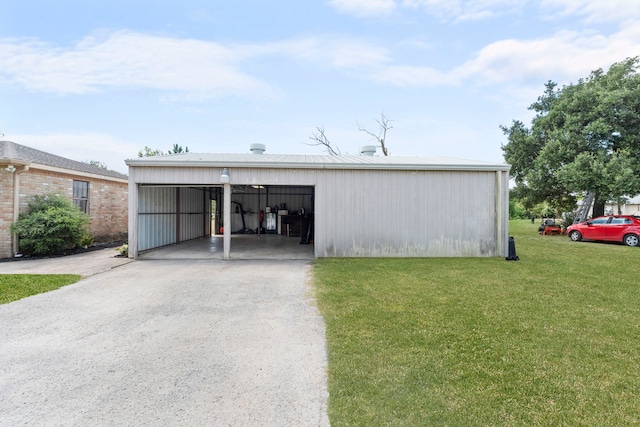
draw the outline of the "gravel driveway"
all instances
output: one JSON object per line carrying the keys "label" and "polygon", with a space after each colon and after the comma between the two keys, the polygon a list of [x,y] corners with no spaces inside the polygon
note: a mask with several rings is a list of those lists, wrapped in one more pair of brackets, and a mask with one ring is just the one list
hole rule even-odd
{"label": "gravel driveway", "polygon": [[310,267],[307,261],[207,261],[164,260],[132,262],[87,278],[73,285],[0,306],[0,425],[68,425],[251,426],[327,426],[326,354],[323,322],[316,309],[307,284]]}

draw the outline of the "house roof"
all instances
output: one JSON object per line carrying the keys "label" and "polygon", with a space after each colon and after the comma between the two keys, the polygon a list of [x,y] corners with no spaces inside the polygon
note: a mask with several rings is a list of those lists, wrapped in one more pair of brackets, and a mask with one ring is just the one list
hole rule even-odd
{"label": "house roof", "polygon": [[69,159],[39,150],[35,149],[9,141],[0,141],[0,162],[4,163],[27,164],[37,164],[89,174],[98,175],[126,180],[128,176],[118,172],[105,169]]}
{"label": "house roof", "polygon": [[399,170],[467,170],[510,171],[510,164],[485,162],[443,157],[391,156],[298,155],[282,154],[231,154],[191,153],[147,157],[125,160],[126,164],[131,167],[237,167],[289,169],[376,169]]}
{"label": "house roof", "polygon": [[634,197],[629,199],[627,203],[628,204],[640,204],[640,195]]}

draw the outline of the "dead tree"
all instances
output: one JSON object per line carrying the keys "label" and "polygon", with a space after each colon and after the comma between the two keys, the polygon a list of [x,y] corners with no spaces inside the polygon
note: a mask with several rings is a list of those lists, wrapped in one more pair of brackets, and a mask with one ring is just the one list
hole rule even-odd
{"label": "dead tree", "polygon": [[306,144],[313,146],[324,146],[327,152],[331,155],[342,155],[338,147],[333,147],[328,139],[325,134],[324,127],[317,127],[313,135],[308,138],[315,142]]}
{"label": "dead tree", "polygon": [[389,154],[386,144],[387,131],[393,128],[391,124],[391,120],[386,117],[382,112],[379,117],[381,118],[376,120],[379,126],[379,130],[377,134],[374,133],[362,127],[358,124],[358,128],[359,130],[368,134],[375,139],[381,148],[382,152],[384,156],[388,156]]}

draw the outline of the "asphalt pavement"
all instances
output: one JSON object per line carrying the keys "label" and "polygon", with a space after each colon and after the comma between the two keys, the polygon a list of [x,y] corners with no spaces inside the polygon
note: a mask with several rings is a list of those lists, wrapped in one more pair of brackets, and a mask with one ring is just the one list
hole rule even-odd
{"label": "asphalt pavement", "polygon": [[77,273],[86,277],[78,283],[0,306],[0,425],[113,426],[118,425],[181,426],[328,426],[326,377],[327,363],[324,323],[316,308],[309,283],[310,261],[284,261],[158,260],[136,261],[115,257],[112,248],[103,254],[91,253],[48,260],[21,261],[0,263],[0,273]]}

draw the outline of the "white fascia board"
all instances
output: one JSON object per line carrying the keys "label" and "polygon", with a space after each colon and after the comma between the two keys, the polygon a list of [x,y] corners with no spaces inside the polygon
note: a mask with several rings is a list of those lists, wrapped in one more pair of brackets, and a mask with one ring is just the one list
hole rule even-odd
{"label": "white fascia board", "polygon": [[250,168],[291,169],[346,170],[420,170],[427,171],[438,170],[483,171],[510,171],[511,166],[507,164],[479,163],[437,163],[399,162],[362,163],[352,162],[298,162],[276,161],[255,161],[213,160],[156,160],[147,159],[143,160],[127,160],[126,164],[130,167],[181,167],[204,168]]}

